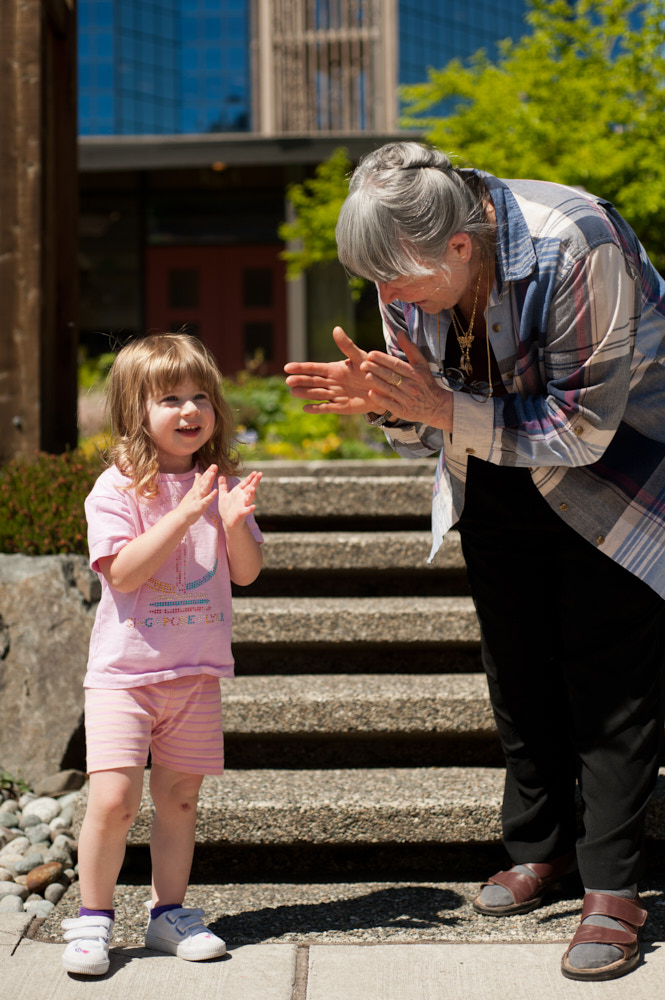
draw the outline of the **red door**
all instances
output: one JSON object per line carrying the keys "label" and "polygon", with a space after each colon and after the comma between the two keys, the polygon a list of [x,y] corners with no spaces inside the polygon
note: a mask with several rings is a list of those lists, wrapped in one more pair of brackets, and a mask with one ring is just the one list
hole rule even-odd
{"label": "red door", "polygon": [[176,331],[184,327],[199,336],[215,355],[223,374],[231,375],[256,363],[260,372],[278,375],[286,361],[286,297],[284,264],[278,257],[280,247],[273,245],[256,246],[211,247],[189,246],[148,248],[146,266],[146,313],[148,330]]}

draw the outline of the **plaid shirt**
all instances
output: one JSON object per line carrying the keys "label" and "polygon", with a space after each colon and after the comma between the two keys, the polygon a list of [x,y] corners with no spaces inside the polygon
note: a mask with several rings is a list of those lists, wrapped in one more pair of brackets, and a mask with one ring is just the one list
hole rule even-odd
{"label": "plaid shirt", "polygon": [[[452,433],[401,420],[385,432],[396,451],[410,457],[439,453],[433,496],[431,559],[463,508],[468,455],[497,464],[529,468],[535,485],[553,509],[577,532],[665,597],[665,285],[631,229],[609,203],[576,189],[545,182],[499,179],[483,173],[497,216],[496,280],[488,308],[487,327],[506,393],[483,402],[456,391]],[[403,301],[380,306],[388,351],[401,357],[394,334],[401,327],[429,360],[432,370],[439,369],[450,324],[449,312],[439,314],[440,343],[436,318]]]}

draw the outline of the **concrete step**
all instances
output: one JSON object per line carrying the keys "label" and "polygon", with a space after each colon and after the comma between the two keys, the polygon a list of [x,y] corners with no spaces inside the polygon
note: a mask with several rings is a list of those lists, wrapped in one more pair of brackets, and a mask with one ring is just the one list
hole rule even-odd
{"label": "concrete step", "polygon": [[431,575],[436,569],[463,574],[465,567],[459,536],[454,530],[448,534],[431,564],[427,563],[431,542],[430,531],[387,531],[365,532],[343,531],[267,532],[263,549],[264,563],[261,575],[273,572],[313,571],[317,572],[367,570],[371,571],[420,570]]}
{"label": "concrete step", "polygon": [[[217,848],[232,845],[348,845],[476,843],[501,840],[500,812],[504,775],[502,768],[402,768],[275,771],[271,770],[228,771],[221,777],[206,777],[202,788],[197,821],[197,845]],[[660,840],[665,836],[665,774],[662,770],[647,819],[647,836]],[[148,845],[152,814],[147,774],[140,811],[129,833],[129,845]]]}
{"label": "concrete step", "polygon": [[285,520],[316,520],[331,519],[341,522],[369,518],[386,520],[407,519],[410,523],[416,521],[429,522],[432,498],[432,486],[434,470],[432,465],[427,476],[398,474],[374,476],[366,475],[265,475],[257,495],[257,518],[260,524],[265,521],[278,523]]}
{"label": "concrete step", "polygon": [[459,536],[454,531],[448,535],[431,564],[427,562],[431,544],[430,531],[345,531],[298,531],[294,521],[292,531],[265,531],[263,570],[256,581],[247,588],[234,587],[234,596],[303,596],[316,597],[399,596],[411,598],[418,596],[467,596],[469,589]]}
{"label": "concrete step", "polygon": [[419,597],[408,601],[396,597],[358,598],[239,598],[234,598],[233,642],[237,648],[244,644],[266,646],[273,644],[339,645],[366,644],[408,644],[415,652],[419,645],[436,644],[440,649],[448,646],[471,647],[479,644],[479,629],[472,600],[467,597]]}
{"label": "concrete step", "polygon": [[[447,768],[402,768],[299,770],[229,770],[221,777],[206,777],[199,802],[196,839],[199,846],[295,844],[332,845],[494,840],[500,838],[500,803],[504,776],[500,768]],[[127,842],[132,845],[148,845],[152,818],[147,776],[142,803]]]}
{"label": "concrete step", "polygon": [[350,478],[366,478],[370,479],[398,477],[422,478],[431,482],[436,464],[436,458],[422,459],[407,459],[392,455],[386,459],[371,460],[357,459],[309,461],[272,459],[255,463],[248,458],[245,464],[247,468],[261,470],[266,478],[323,478],[327,479]]}
{"label": "concrete step", "polygon": [[477,674],[415,676],[411,675],[317,675],[240,677],[221,681],[225,737],[279,735],[334,735],[340,737],[361,734],[378,736],[405,735],[424,736],[450,734],[458,736],[495,733],[495,727],[484,675]]}

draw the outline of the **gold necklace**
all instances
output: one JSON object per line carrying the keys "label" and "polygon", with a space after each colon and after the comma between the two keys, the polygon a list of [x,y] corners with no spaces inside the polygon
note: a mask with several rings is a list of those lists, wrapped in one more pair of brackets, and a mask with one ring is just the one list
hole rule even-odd
{"label": "gold necklace", "polygon": [[470,351],[474,338],[474,325],[484,261],[481,257],[480,267],[476,286],[474,302],[470,321],[466,331],[463,330],[457,318],[454,306],[451,310],[451,317],[454,330],[461,351],[460,368],[466,376],[471,376],[473,372],[472,365],[470,359]]}
{"label": "gold necklace", "polygon": [[[490,398],[493,394],[491,358],[491,352],[489,338],[489,315],[490,293],[491,289],[490,282],[490,274],[489,259],[488,259],[487,282],[487,301],[486,305],[487,313],[486,338],[488,381],[488,395]],[[444,375],[444,367],[441,347],[440,324],[440,313],[437,313],[437,329],[439,364],[439,371],[440,375]],[[482,273],[483,261],[481,261],[481,265],[471,321],[470,325],[467,331],[467,336],[471,333],[471,340],[469,344],[469,351],[473,338],[472,331],[479,291],[480,281],[480,277]],[[468,361],[468,351],[467,356],[468,371],[464,371],[465,376],[471,373],[472,367]],[[461,350],[462,346],[456,327],[455,331]],[[454,321],[454,308],[451,312],[451,316]]]}

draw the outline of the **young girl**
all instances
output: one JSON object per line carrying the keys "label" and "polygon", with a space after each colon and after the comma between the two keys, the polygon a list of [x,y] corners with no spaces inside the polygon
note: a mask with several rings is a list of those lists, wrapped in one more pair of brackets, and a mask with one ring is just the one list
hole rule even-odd
{"label": "young girl", "polygon": [[220,392],[221,376],[210,353],[196,338],[181,334],[156,334],[131,343],[120,351],[110,372],[108,394],[113,436],[112,465],[101,474],[86,502],[91,565],[101,576],[102,594],[91,638],[88,667],[84,683],[89,798],[79,840],[79,875],[82,905],[78,918],[65,920],[64,969],[75,974],[103,975],[109,968],[109,945],[114,920],[113,893],[125,852],[126,836],[141,803],[144,769],[151,751],[150,789],[155,811],[151,834],[152,900],[145,946],[196,961],[224,955],[226,945],[203,924],[203,910],[183,908],[193,856],[198,793],[204,774],[219,774],[224,769],[219,678],[233,674],[231,647],[231,582],[249,585],[260,572],[262,536],[253,517],[255,494],[262,474],[254,471],[240,481],[233,476],[238,463],[231,451],[232,415]]}

